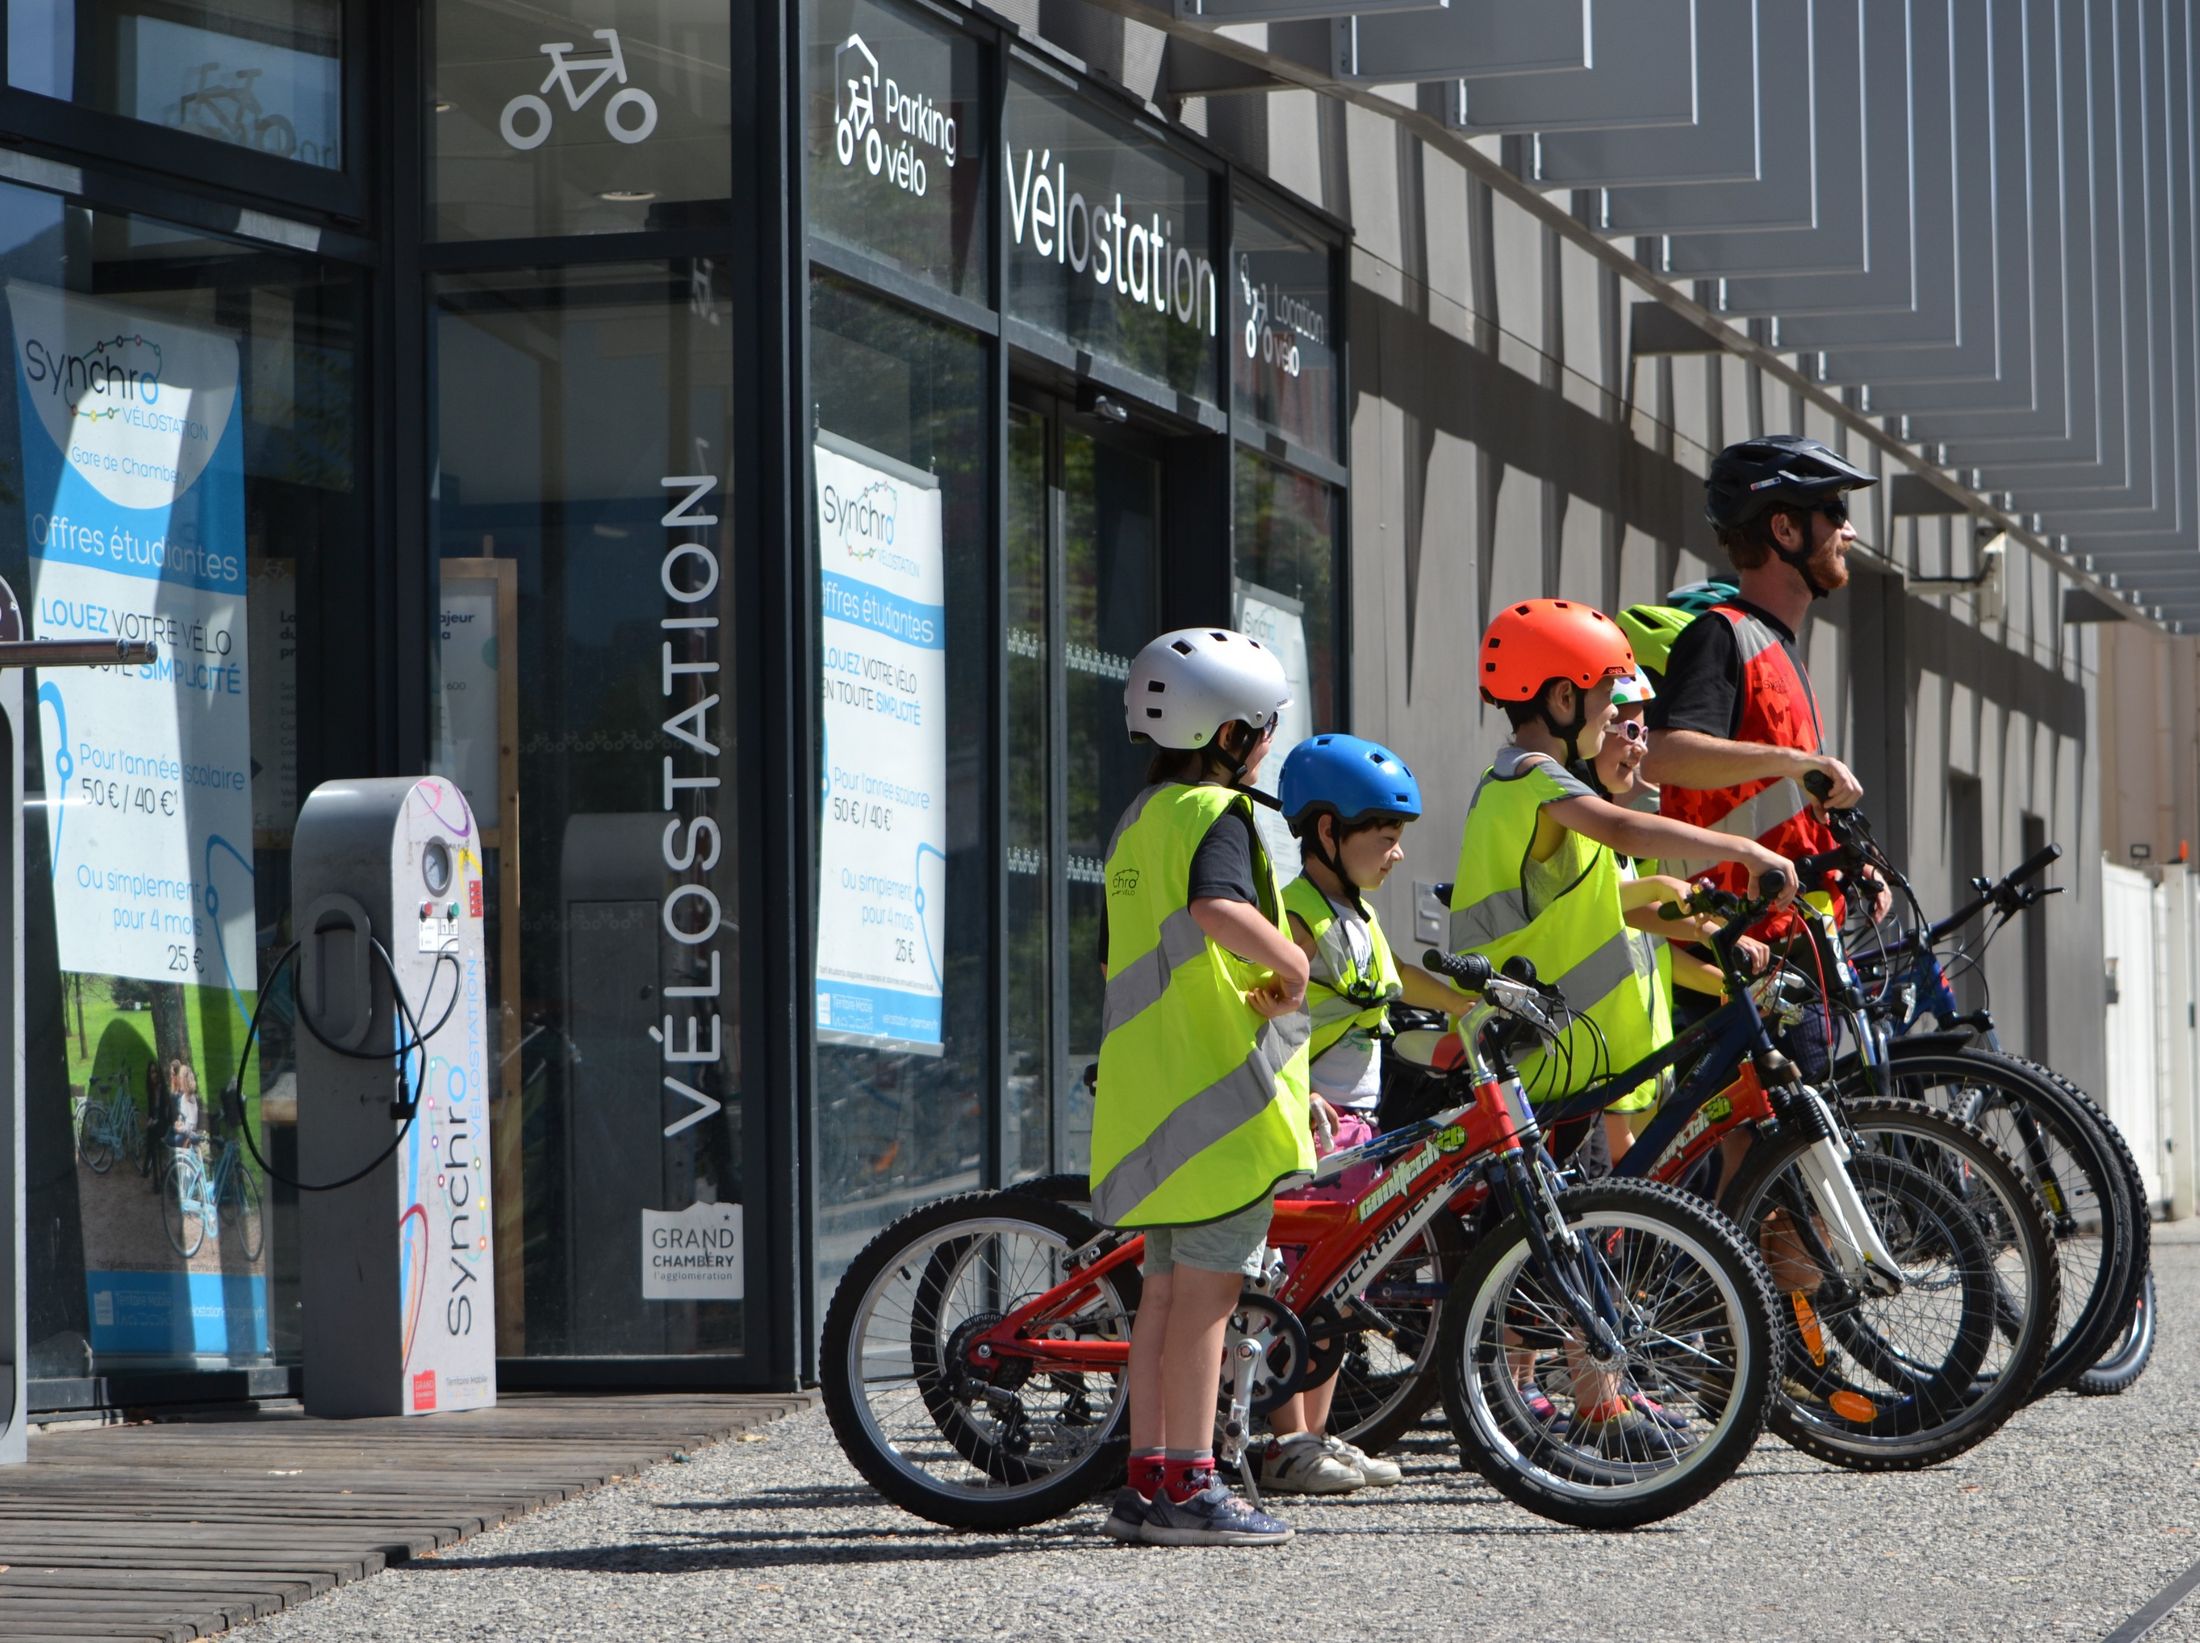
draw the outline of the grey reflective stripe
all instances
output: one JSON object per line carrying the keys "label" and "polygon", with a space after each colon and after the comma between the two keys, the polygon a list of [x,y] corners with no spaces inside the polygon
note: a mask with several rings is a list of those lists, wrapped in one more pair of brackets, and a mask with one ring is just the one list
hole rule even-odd
{"label": "grey reflective stripe", "polygon": [[1623,930],[1554,980],[1564,995],[1569,1009],[1576,1014],[1585,1014],[1623,983],[1638,976],[1632,930]]}
{"label": "grey reflective stripe", "polygon": [[1464,908],[1451,911],[1448,926],[1450,947],[1455,952],[1496,942],[1524,928],[1524,890],[1515,889],[1496,892]]}
{"label": "grey reflective stripe", "polygon": [[[1718,833],[1755,842],[1773,828],[1803,813],[1809,802],[1803,788],[1792,778],[1782,778],[1736,806],[1717,821],[1701,824]],[[1666,866],[1680,876],[1689,877],[1732,858],[1675,855],[1665,858]]]}
{"label": "grey reflective stripe", "polygon": [[1745,667],[1758,656],[1781,645],[1781,640],[1765,623],[1744,613],[1733,625],[1741,662]]}
{"label": "grey reflective stripe", "polygon": [[1206,937],[1187,907],[1179,909],[1162,922],[1156,945],[1145,954],[1129,963],[1106,981],[1103,1010],[1103,1034],[1111,1034],[1164,996],[1176,970],[1182,965],[1205,954]]}
{"label": "grey reflective stripe", "polygon": [[1124,834],[1138,822],[1149,802],[1169,784],[1155,784],[1142,791],[1126,809],[1115,830],[1102,857],[1103,862],[1112,862]]}
{"label": "grey reflective stripe", "polygon": [[1311,1027],[1303,1012],[1265,1022],[1254,1047],[1242,1063],[1177,1106],[1138,1147],[1123,1157],[1093,1187],[1092,1200],[1096,1218],[1113,1226],[1162,1186],[1178,1169],[1261,1113],[1276,1097],[1276,1077],[1305,1043]]}

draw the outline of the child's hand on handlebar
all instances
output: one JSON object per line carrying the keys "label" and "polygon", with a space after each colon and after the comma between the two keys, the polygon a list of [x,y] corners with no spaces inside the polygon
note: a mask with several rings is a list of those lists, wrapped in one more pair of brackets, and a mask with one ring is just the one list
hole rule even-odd
{"label": "child's hand on handlebar", "polygon": [[1767,879],[1777,878],[1779,889],[1770,895],[1768,906],[1773,907],[1784,906],[1794,898],[1799,888],[1794,866],[1785,858],[1752,842],[1738,849],[1734,858],[1748,869],[1752,880],[1761,894],[1768,891]]}
{"label": "child's hand on handlebar", "polygon": [[1763,975],[1772,963],[1771,949],[1763,942],[1751,937],[1743,936],[1736,939],[1734,950],[1737,963],[1746,975],[1756,977]]}

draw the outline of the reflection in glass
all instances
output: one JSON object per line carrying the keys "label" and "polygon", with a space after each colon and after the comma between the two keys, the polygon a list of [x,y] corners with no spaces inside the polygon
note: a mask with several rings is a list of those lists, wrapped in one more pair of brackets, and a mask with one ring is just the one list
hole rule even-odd
{"label": "reflection in glass", "polygon": [[986,921],[993,862],[984,855],[984,818],[995,780],[984,667],[972,663],[992,650],[986,631],[986,513],[992,480],[983,425],[986,353],[976,339],[820,275],[811,286],[811,366],[820,429],[938,478],[945,550],[948,707],[945,948],[941,1053],[927,1054],[824,1042],[815,1049],[817,1281],[825,1295],[870,1234],[915,1203],[978,1183],[992,1071],[987,1043],[992,996],[998,984]]}
{"label": "reflection in glass", "polygon": [[956,293],[984,300],[989,290],[984,236],[987,162],[990,151],[982,93],[982,56],[976,40],[920,12],[871,0],[804,0],[804,116],[810,234],[840,243]]}
{"label": "reflection in glass", "polygon": [[1210,176],[1126,124],[1099,114],[1068,89],[1032,77],[1011,75],[1003,117],[1003,227],[1008,240],[1006,312],[1167,386],[1214,404],[1218,400],[1217,349],[1226,300],[1216,264]]}
{"label": "reflection in glass", "polygon": [[[52,754],[75,687],[64,675],[24,721],[25,865],[26,1248],[33,1379],[297,1357],[296,1197],[245,1159],[215,1097],[235,1074],[257,988],[290,941],[290,837],[302,771],[323,769],[328,716],[301,712],[296,634],[327,572],[364,554],[354,470],[360,291],[349,271],[0,184],[0,326],[36,311],[50,322],[45,348],[73,326],[128,323],[132,350],[162,349],[167,407],[216,405],[233,388],[235,422],[206,423],[216,453],[193,485],[200,508],[166,485],[73,511],[87,527],[169,517],[199,533],[204,550],[242,560],[242,593],[113,576],[102,620],[149,621],[173,655],[195,622],[238,668],[244,699],[135,681],[143,712],[109,728],[104,740],[144,753],[188,713],[250,792],[227,798],[197,860],[156,822],[140,865],[171,861],[190,878],[192,911],[212,907],[199,935],[126,974],[64,970],[59,924],[85,914],[77,886],[56,883],[51,861],[87,794],[83,761],[65,773]],[[0,569],[41,637],[57,636],[64,601],[40,608],[30,526],[49,510],[30,489],[29,451],[49,436],[43,416],[25,421],[13,387],[0,403]],[[278,1169],[295,1170],[291,984],[272,993],[242,1092],[251,1134]],[[148,1178],[188,1157],[204,1179],[235,1185],[171,1229]],[[96,702],[77,695],[68,742],[98,736]],[[192,792],[175,792],[187,828],[206,818]],[[4,352],[27,364],[16,332]]]}
{"label": "reflection in glass", "polygon": [[[1002,773],[1006,788],[1005,888],[1007,947],[1005,966],[1007,1174],[1014,1179],[1051,1170],[1052,979],[1055,953],[1049,940],[1054,877],[1048,826],[1049,761],[1038,756],[1008,760]],[[1049,746],[1048,527],[1050,496],[1047,419],[1036,410],[1012,405],[1009,414],[1002,664],[1006,672],[1007,747],[1035,750]]]}
{"label": "reflection in glass", "polygon": [[342,167],[342,7],[338,0],[75,0],[20,0],[8,6],[8,80],[13,87],[308,165],[332,169]]}
{"label": "reflection in glass", "polygon": [[[733,355],[726,303],[699,297],[694,264],[674,262],[442,277],[436,282],[437,476],[434,523],[439,558],[458,561],[452,588],[480,588],[479,559],[513,561],[518,615],[510,665],[517,669],[518,825],[495,854],[495,896],[519,918],[518,974],[495,976],[501,1071],[495,1106],[518,1120],[494,1135],[501,1271],[522,1274],[525,1289],[499,1295],[500,1346],[508,1355],[611,1355],[741,1351],[744,1302],[644,1298],[644,1214],[741,1200],[745,1141],[739,1044],[739,851],[732,571],[725,519],[732,476]],[[506,940],[499,922],[486,933],[492,955]]]}
{"label": "reflection in glass", "polygon": [[1309,672],[1306,721],[1315,732],[1336,728],[1338,707],[1337,670],[1341,663],[1337,643],[1338,492],[1332,487],[1240,449],[1236,458],[1235,513],[1237,579],[1295,599],[1302,608]]}
{"label": "reflection in glass", "polygon": [[[730,62],[730,8],[723,4],[663,4],[656,0],[563,0],[553,12],[480,0],[434,0],[432,83],[422,115],[429,123],[433,238],[523,237],[698,226],[729,221],[733,149]],[[722,295],[704,270],[697,298],[700,316]]]}
{"label": "reflection in glass", "polygon": [[1162,468],[1155,456],[1068,425],[1062,432],[1064,665],[1068,692],[1063,755],[1069,779],[1066,824],[1070,977],[1067,1059],[1059,1077],[1068,1102],[1073,1168],[1083,1168],[1089,1146],[1091,1100],[1081,1073],[1100,1051],[1103,975],[1095,961],[1105,915],[1104,867],[1107,845],[1120,814],[1142,785],[1150,749],[1128,741],[1122,696],[1131,658],[1154,634]]}

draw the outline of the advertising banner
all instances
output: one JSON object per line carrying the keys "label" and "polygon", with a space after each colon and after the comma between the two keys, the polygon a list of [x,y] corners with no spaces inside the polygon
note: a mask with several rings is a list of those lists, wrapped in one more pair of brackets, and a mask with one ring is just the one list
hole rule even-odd
{"label": "advertising banner", "polygon": [[822,612],[821,823],[815,1022],[821,1038],[937,1053],[941,1043],[945,909],[946,696],[944,583],[940,494],[935,478],[823,432],[815,449]]}
{"label": "advertising banner", "polygon": [[[1311,716],[1311,674],[1301,601],[1240,579],[1237,585],[1236,628],[1270,648],[1282,663],[1291,688],[1292,702],[1280,714],[1272,745],[1254,785],[1272,795],[1277,793],[1285,760],[1296,745],[1315,732]],[[1261,839],[1270,854],[1279,882],[1287,882],[1300,874],[1300,849],[1279,812],[1256,804],[1254,812]]]}
{"label": "advertising banner", "polygon": [[36,638],[154,640],[159,659],[143,666],[58,670],[37,680],[57,958],[63,971],[93,1350],[169,1356],[258,1355],[267,1349],[265,1219],[260,1183],[219,1121],[218,1092],[233,1075],[257,981],[239,352],[229,337],[69,293],[11,281],[5,289],[15,358]]}

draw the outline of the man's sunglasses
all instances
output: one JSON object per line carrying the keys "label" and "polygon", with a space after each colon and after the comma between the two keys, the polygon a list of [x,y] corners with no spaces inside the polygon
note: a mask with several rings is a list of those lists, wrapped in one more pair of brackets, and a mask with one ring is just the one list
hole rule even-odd
{"label": "man's sunglasses", "polygon": [[1848,524],[1851,517],[1850,510],[1845,495],[1835,495],[1817,504],[1815,511],[1826,518],[1837,527]]}

